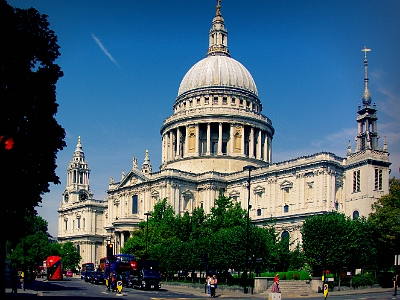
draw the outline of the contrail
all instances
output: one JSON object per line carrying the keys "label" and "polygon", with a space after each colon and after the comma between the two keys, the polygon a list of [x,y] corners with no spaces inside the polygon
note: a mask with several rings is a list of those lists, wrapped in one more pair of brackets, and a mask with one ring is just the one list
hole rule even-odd
{"label": "contrail", "polygon": [[108,51],[97,37],[93,34],[91,34],[93,39],[94,39],[94,40],[98,45],[105,55],[108,56],[109,59],[117,66],[118,66],[118,63],[117,62]]}

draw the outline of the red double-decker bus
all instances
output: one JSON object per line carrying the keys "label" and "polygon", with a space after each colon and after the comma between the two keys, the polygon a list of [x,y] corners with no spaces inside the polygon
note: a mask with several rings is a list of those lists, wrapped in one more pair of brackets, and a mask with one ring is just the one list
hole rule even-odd
{"label": "red double-decker bus", "polygon": [[47,278],[49,280],[63,280],[62,264],[61,257],[59,256],[50,256],[46,258]]}

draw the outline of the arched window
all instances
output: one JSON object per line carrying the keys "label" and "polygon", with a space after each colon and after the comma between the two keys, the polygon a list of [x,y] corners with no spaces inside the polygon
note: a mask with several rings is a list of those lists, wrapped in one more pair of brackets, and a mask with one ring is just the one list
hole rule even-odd
{"label": "arched window", "polygon": [[353,213],[353,220],[360,218],[359,217],[359,213],[356,209]]}
{"label": "arched window", "polygon": [[283,231],[281,235],[281,237],[282,249],[287,250],[285,251],[289,252],[289,246],[290,236],[288,231]]}
{"label": "arched window", "polygon": [[288,213],[289,211],[289,205],[285,205],[284,208],[284,213]]}

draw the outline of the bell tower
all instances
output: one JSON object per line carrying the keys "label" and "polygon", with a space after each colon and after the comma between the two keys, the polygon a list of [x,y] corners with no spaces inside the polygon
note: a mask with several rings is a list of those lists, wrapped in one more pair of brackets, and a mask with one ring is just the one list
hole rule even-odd
{"label": "bell tower", "polygon": [[73,157],[69,164],[67,169],[67,173],[66,188],[63,194],[63,203],[76,203],[80,201],[84,201],[93,197],[93,193],[90,191],[89,182],[89,178],[90,170],[83,151],[81,141],[81,137],[79,136],[75,151],[74,152]]}
{"label": "bell tower", "polygon": [[346,195],[344,203],[344,209],[347,215],[355,217],[368,215],[371,210],[371,205],[375,202],[382,196],[388,193],[389,189],[389,178],[390,168],[389,155],[385,137],[383,148],[380,148],[378,144],[379,135],[377,131],[377,111],[375,103],[371,107],[372,97],[369,89],[368,66],[367,53],[372,50],[365,47],[360,51],[364,51],[364,90],[362,96],[362,105],[358,105],[357,118],[358,128],[356,138],[356,147],[353,153],[349,142],[347,149],[346,176],[347,180],[345,185]]}

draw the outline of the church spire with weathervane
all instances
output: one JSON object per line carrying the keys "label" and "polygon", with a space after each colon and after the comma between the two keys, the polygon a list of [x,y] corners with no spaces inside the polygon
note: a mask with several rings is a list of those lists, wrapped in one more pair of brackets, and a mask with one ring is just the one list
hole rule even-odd
{"label": "church spire with weathervane", "polygon": [[370,105],[372,101],[372,97],[370,93],[368,83],[369,83],[368,72],[368,62],[366,54],[372,50],[370,49],[368,49],[365,45],[364,47],[361,51],[365,52],[364,53],[364,91],[362,97],[362,102],[364,107],[369,106],[371,106]]}
{"label": "church spire with weathervane", "polygon": [[356,147],[355,152],[370,150],[383,151],[378,145],[379,134],[377,132],[377,121],[378,119],[376,113],[377,112],[375,103],[371,108],[372,97],[369,90],[368,66],[367,53],[372,51],[365,46],[361,51],[364,52],[364,91],[362,95],[362,106],[359,106],[357,114],[358,132],[356,138]]}
{"label": "church spire with weathervane", "polygon": [[222,55],[230,57],[228,46],[228,33],[224,26],[224,20],[221,13],[221,6],[220,4],[222,0],[217,0],[216,12],[216,16],[214,18],[212,22],[212,27],[209,32],[209,46],[207,56],[218,55]]}

